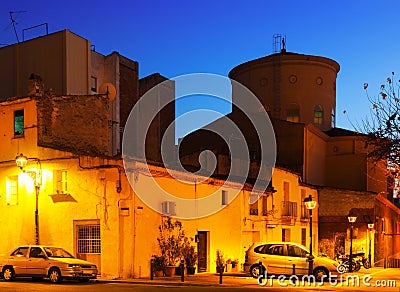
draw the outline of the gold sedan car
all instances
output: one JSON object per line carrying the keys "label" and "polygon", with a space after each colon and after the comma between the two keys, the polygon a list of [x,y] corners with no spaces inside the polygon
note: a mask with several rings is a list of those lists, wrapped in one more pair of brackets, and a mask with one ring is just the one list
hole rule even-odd
{"label": "gold sedan car", "polygon": [[69,279],[87,282],[91,279],[96,279],[98,272],[96,265],[92,263],[76,258],[62,248],[58,247],[48,246],[29,245],[18,247],[8,255],[0,257],[0,269],[1,277],[6,281],[11,281],[18,277],[31,277],[34,279],[40,279],[47,278],[53,283],[59,283],[64,279]]}

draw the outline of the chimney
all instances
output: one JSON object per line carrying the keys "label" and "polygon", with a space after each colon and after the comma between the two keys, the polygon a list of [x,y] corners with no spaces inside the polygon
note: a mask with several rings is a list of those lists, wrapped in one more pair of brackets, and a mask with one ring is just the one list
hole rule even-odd
{"label": "chimney", "polygon": [[44,84],[42,79],[40,76],[33,73],[29,76],[28,82],[27,95],[30,96],[34,96],[38,97],[39,96],[43,96],[44,92]]}

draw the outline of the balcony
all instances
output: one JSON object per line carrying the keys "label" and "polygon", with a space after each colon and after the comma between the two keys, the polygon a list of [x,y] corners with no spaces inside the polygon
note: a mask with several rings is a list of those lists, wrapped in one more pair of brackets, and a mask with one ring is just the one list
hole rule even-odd
{"label": "balcony", "polygon": [[304,206],[301,206],[301,214],[300,219],[303,221],[308,221],[310,217],[309,210],[305,207],[307,206],[302,205]]}
{"label": "balcony", "polygon": [[286,201],[282,201],[281,210],[281,216],[284,217],[290,217],[292,218],[297,217],[297,202]]}

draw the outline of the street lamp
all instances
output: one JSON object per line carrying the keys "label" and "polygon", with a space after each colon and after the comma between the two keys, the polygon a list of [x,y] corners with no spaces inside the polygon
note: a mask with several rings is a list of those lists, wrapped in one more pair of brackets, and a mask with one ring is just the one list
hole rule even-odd
{"label": "street lamp", "polygon": [[355,222],[357,218],[356,216],[349,214],[348,217],[348,221],[349,221],[351,225],[350,234],[350,248],[349,265],[349,272],[352,272],[353,270],[352,262],[353,262],[352,244],[353,236],[353,227]]}
{"label": "street lamp", "polygon": [[370,266],[372,266],[371,255],[371,245],[372,235],[371,235],[373,231],[374,227],[374,223],[370,222],[369,224],[368,222],[369,236],[369,251],[368,258]]}
{"label": "street lamp", "polygon": [[306,198],[305,197],[304,202],[306,207],[309,211],[310,217],[310,251],[309,249],[310,254],[308,259],[309,265],[309,275],[312,275],[313,273],[313,261],[314,257],[312,251],[312,211],[316,206],[317,202],[312,200],[312,198],[311,194]]}
{"label": "street lamp", "polygon": [[[37,158],[31,158],[29,159],[21,153],[15,158],[16,164],[23,172],[27,174],[33,179],[35,188],[35,242],[38,246],[39,242],[39,206],[38,201],[41,182],[42,173],[42,169],[40,160]],[[34,160],[37,162],[38,168],[34,171],[25,171],[24,168],[28,163],[28,160]]]}

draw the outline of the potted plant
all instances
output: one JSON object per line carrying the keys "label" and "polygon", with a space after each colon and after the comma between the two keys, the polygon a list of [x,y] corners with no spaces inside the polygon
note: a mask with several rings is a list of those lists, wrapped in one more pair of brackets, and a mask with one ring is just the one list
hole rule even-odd
{"label": "potted plant", "polygon": [[153,255],[153,268],[154,276],[159,277],[163,276],[165,271],[165,258],[162,256]]}
{"label": "potted plant", "polygon": [[165,219],[164,218],[162,223],[159,227],[159,236],[157,239],[161,251],[161,255],[165,258],[165,276],[171,276],[175,273],[175,268],[179,260],[181,255],[182,245],[184,237],[184,232],[180,221],[174,221],[169,217]]}
{"label": "potted plant", "polygon": [[182,251],[182,255],[184,258],[186,266],[187,274],[191,275],[195,274],[195,267],[197,263],[198,256],[196,251],[195,250],[195,246],[192,245],[193,239],[194,238],[189,238],[185,237],[183,242]]}
{"label": "potted plant", "polygon": [[225,260],[223,254],[221,250],[217,250],[216,253],[216,269],[217,273],[223,273],[225,269]]}
{"label": "potted plant", "polygon": [[238,259],[233,259],[231,263],[232,263],[232,272],[237,272],[239,271],[238,264],[239,266],[239,262]]}

